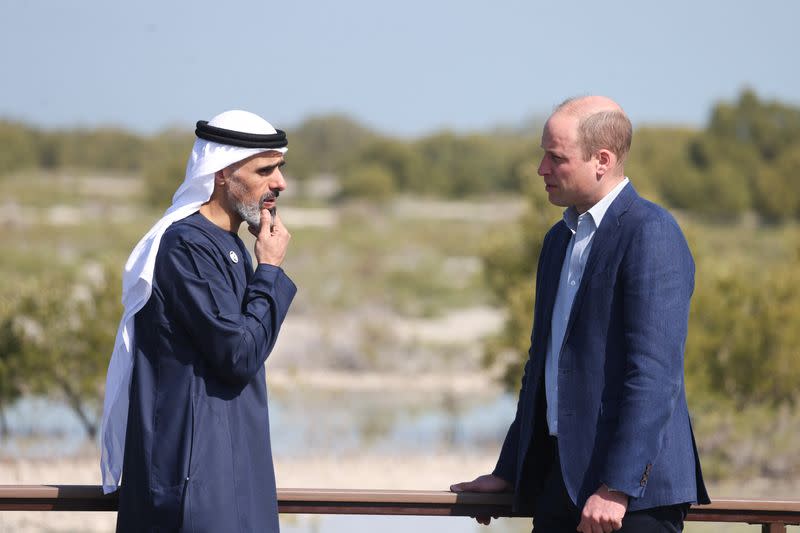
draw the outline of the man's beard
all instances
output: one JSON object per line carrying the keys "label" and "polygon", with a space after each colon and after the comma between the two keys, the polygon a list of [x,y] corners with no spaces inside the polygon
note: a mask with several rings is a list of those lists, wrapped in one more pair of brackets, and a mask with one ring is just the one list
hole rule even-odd
{"label": "man's beard", "polygon": [[259,230],[261,223],[261,207],[265,201],[275,201],[279,195],[279,191],[275,191],[271,190],[264,194],[257,203],[245,203],[234,197],[246,193],[243,186],[235,179],[229,181],[228,195],[234,210],[249,226]]}
{"label": "man's beard", "polygon": [[261,217],[259,205],[247,204],[236,202],[233,207],[237,213],[248,225],[257,229],[260,229],[260,223]]}

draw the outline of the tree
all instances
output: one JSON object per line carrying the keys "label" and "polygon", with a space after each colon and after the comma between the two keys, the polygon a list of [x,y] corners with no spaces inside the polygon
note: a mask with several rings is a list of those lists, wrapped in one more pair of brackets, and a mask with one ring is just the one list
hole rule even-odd
{"label": "tree", "polygon": [[366,165],[373,165],[380,166],[391,175],[398,190],[403,191],[413,190],[414,185],[426,175],[426,169],[420,154],[414,150],[410,143],[394,139],[379,138],[372,141],[361,150],[352,154],[352,159],[346,162],[340,172],[344,176],[355,167]]}
{"label": "tree", "polygon": [[148,140],[146,149],[147,157],[143,165],[143,172],[146,190],[145,200],[149,205],[165,210],[171,203],[172,197],[184,179],[188,156],[194,142],[193,137],[186,132],[175,130],[166,130]]}
{"label": "tree", "polygon": [[[696,168],[709,171],[719,186],[713,189],[724,196],[713,195],[714,203],[721,205],[735,193],[737,204],[752,205],[760,213],[771,219],[785,218],[796,215],[797,188],[790,181],[797,172],[797,156],[790,155],[800,143],[800,109],[777,102],[761,101],[752,90],[743,90],[736,104],[722,103],[715,106],[708,126],[701,137],[690,148]],[[728,179],[720,179],[721,174],[727,174]],[[752,198],[744,201],[744,195]]]}
{"label": "tree", "polygon": [[800,109],[774,101],[766,102],[759,99],[753,90],[744,89],[735,104],[723,103],[717,104],[713,109],[710,122],[706,132],[710,137],[726,141],[737,146],[750,145],[756,148],[762,160],[769,162],[775,159],[788,147],[800,140]]}
{"label": "tree", "polygon": [[22,349],[19,329],[25,325],[16,320],[13,312],[17,295],[6,294],[0,301],[0,436],[4,437],[8,436],[8,427],[5,415],[5,409],[13,404],[24,392],[24,386],[29,372]]}
{"label": "tree", "polygon": [[45,168],[78,169],[96,169],[110,171],[133,172],[141,169],[145,159],[145,140],[138,135],[116,128],[96,128],[94,129],[80,129],[45,132],[38,132],[37,146],[40,151],[40,161]]}
{"label": "tree", "polygon": [[749,404],[779,405],[797,400],[797,383],[800,379],[800,330],[796,327],[800,320],[800,253],[789,262],[736,268],[708,260],[699,262],[687,344],[687,373],[696,388],[733,402],[739,408]]}
{"label": "tree", "polygon": [[90,437],[96,436],[99,411],[102,399],[102,387],[121,311],[121,281],[115,270],[92,263],[83,266],[79,275],[63,272],[41,280],[25,288],[10,313],[11,327],[6,320],[2,332],[8,336],[2,338],[4,352],[10,360],[25,360],[25,373],[15,376],[23,382],[16,387],[24,387],[32,392],[54,396],[64,400],[80,419]]}
{"label": "tree", "polygon": [[384,202],[391,198],[395,189],[393,176],[382,166],[373,163],[358,166],[345,174],[341,179],[341,187],[338,197],[345,199],[358,198],[370,200],[376,202]]}
{"label": "tree", "polygon": [[[496,142],[488,137],[474,134],[462,136],[449,132],[443,132],[421,139],[413,144],[414,151],[420,154],[424,167],[424,172],[414,177],[414,181],[409,184],[409,188],[417,192],[454,197],[462,197],[496,191],[519,189],[514,180],[513,166],[519,162],[516,143]],[[509,183],[514,183],[517,187],[509,187]]]}
{"label": "tree", "polygon": [[358,153],[370,142],[378,137],[376,133],[346,116],[339,113],[309,118],[296,127],[288,128],[289,150],[287,154],[287,173],[302,180],[320,173],[338,173],[352,158],[354,153]]}
{"label": "tree", "polygon": [[775,161],[774,165],[762,167],[757,173],[753,184],[754,194],[754,204],[757,210],[768,219],[777,221],[800,217],[800,189],[797,182],[797,176],[800,171],[800,141],[784,150]]}
{"label": "tree", "polygon": [[29,128],[21,124],[4,121],[0,121],[0,175],[10,173],[17,170],[36,167],[38,163],[37,159],[36,138],[35,133]]}

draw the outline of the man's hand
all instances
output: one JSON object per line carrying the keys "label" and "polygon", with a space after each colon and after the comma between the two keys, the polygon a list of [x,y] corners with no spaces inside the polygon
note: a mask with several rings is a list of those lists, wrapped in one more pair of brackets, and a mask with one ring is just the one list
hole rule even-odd
{"label": "man's hand", "polygon": [[622,527],[622,521],[627,509],[628,501],[628,496],[622,492],[610,491],[604,483],[586,502],[581,515],[581,520],[576,530],[583,533],[609,533]]}
{"label": "man's hand", "polygon": [[[490,474],[486,474],[478,477],[471,481],[459,483],[451,485],[450,490],[453,492],[502,492],[511,490],[511,485],[505,480],[497,476]],[[492,518],[491,516],[476,516],[475,518],[478,523],[488,526]]]}
{"label": "man's hand", "polygon": [[[291,236],[281,221],[280,216],[276,213],[274,222],[268,208],[262,208],[260,212],[261,215],[260,226],[257,230],[252,226],[248,229],[256,238],[254,249],[256,259],[259,264],[268,264],[276,266],[280,266],[284,259],[288,245]],[[273,226],[272,231],[269,230],[271,225]]]}

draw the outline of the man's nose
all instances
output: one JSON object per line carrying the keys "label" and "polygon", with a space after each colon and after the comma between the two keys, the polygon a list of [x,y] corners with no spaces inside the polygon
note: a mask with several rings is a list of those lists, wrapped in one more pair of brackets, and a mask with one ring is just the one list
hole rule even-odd
{"label": "man's nose", "polygon": [[287,184],[280,169],[275,169],[272,175],[273,179],[270,184],[270,189],[282,191],[286,189]]}
{"label": "man's nose", "polygon": [[537,170],[538,175],[543,176],[547,173],[546,164],[544,158],[540,163]]}

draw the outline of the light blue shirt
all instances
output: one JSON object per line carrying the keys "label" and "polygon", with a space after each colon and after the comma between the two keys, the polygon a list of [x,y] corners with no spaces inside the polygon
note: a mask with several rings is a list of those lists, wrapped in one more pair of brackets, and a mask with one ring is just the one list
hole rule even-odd
{"label": "light blue shirt", "polygon": [[629,182],[627,177],[602,199],[585,213],[579,215],[574,207],[570,207],[565,210],[563,216],[564,221],[572,233],[562,266],[557,293],[553,309],[550,334],[545,363],[545,384],[547,404],[547,419],[550,435],[558,436],[558,381],[559,359],[574,298],[579,287],[595,233],[611,203]]}

